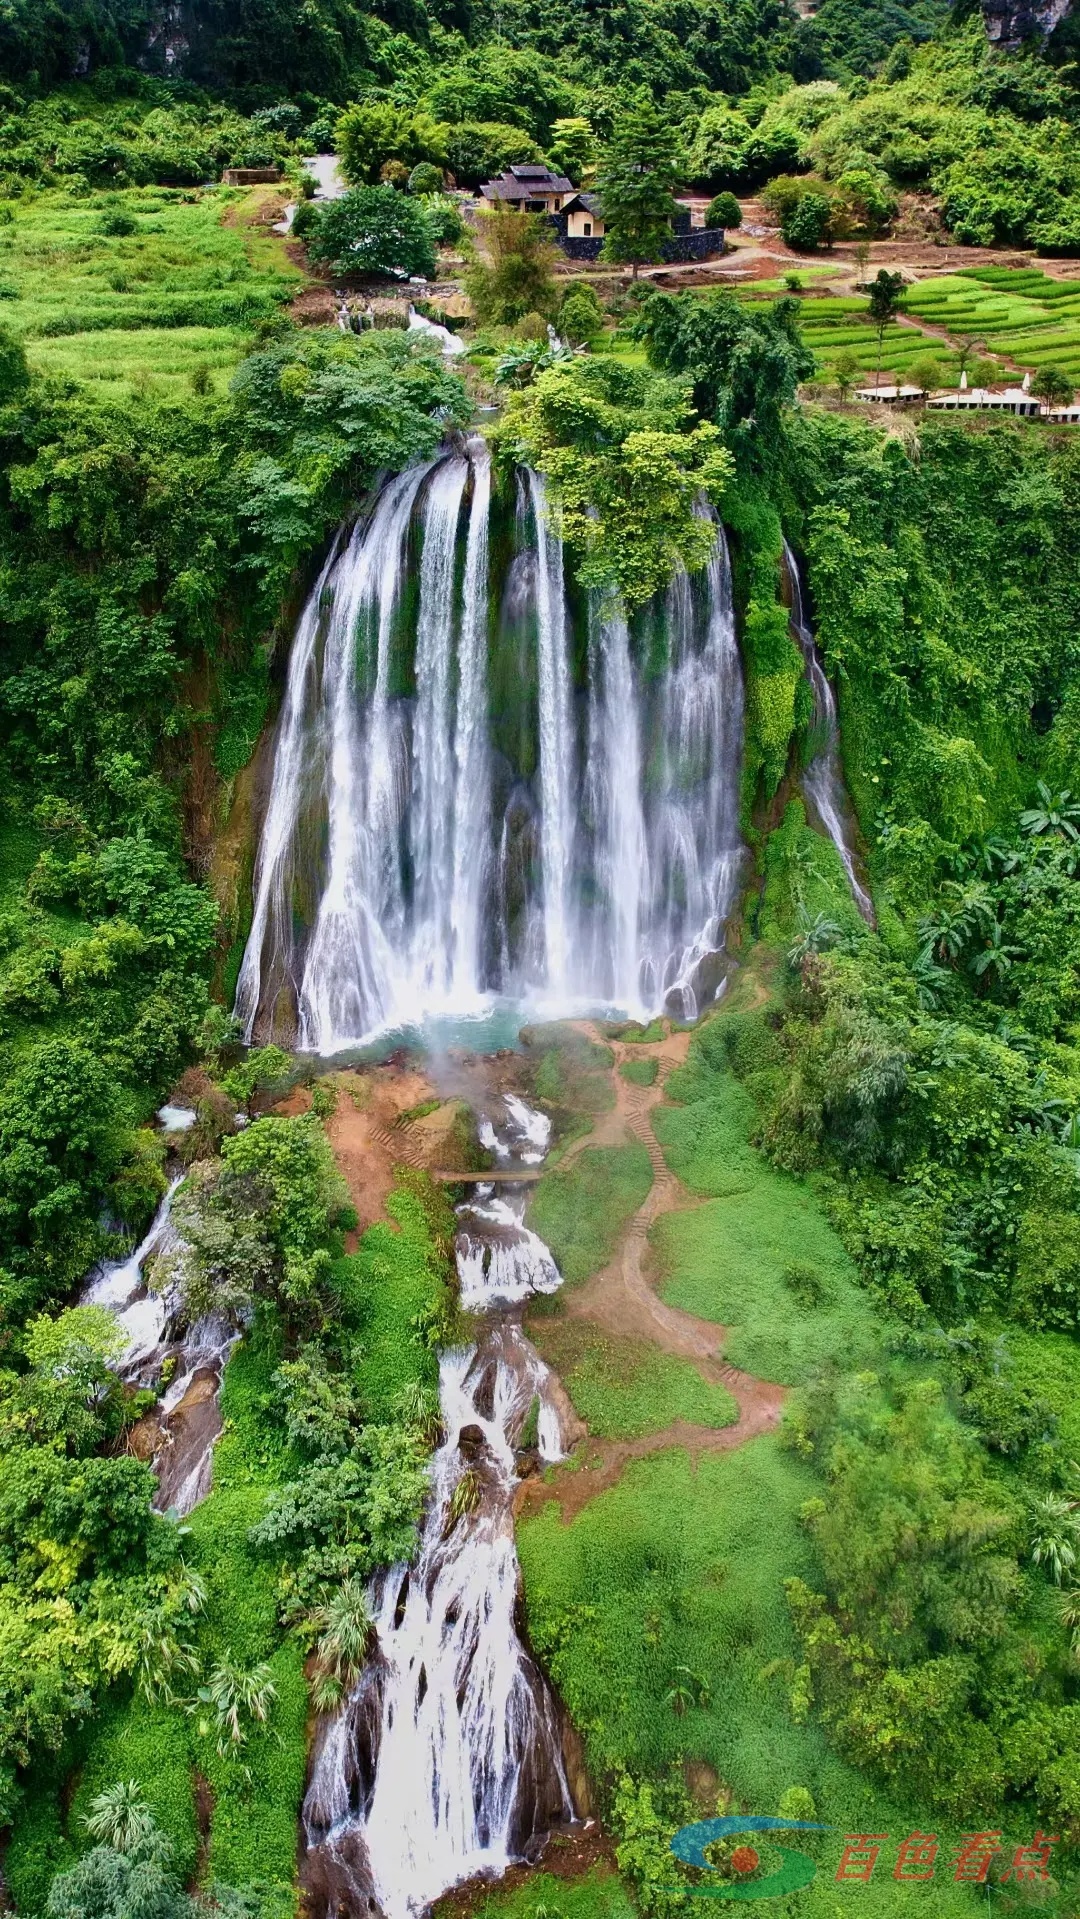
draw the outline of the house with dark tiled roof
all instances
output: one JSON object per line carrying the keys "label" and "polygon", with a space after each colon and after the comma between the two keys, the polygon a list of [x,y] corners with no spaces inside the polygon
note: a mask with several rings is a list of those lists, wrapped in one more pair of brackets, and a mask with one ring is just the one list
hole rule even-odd
{"label": "house with dark tiled roof", "polygon": [[480,187],[480,195],[490,203],[507,205],[518,211],[551,215],[558,214],[566,200],[574,195],[574,186],[568,178],[555,173],[544,163],[518,163]]}
{"label": "house with dark tiled roof", "polygon": [[559,237],[577,238],[604,237],[606,229],[602,214],[600,196],[596,193],[579,191],[564,200],[560,209],[557,222]]}

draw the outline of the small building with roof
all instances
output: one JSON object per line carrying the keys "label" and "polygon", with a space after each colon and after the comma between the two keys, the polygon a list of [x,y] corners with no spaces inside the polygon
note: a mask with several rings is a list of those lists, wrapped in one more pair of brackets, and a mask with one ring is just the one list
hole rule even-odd
{"label": "small building with roof", "polygon": [[1042,409],[1039,400],[1025,387],[1008,387],[999,392],[992,389],[962,387],[933,394],[927,401],[928,408],[939,410],[988,410],[1010,414],[1020,417],[1038,417]]}
{"label": "small building with roof", "polygon": [[861,402],[906,406],[913,405],[925,397],[925,388],[910,384],[884,384],[877,386],[855,388],[854,397]]}
{"label": "small building with roof", "polygon": [[506,205],[517,211],[539,214],[557,215],[567,200],[575,196],[575,190],[570,179],[555,173],[544,163],[518,163],[506,169],[499,175],[480,186],[481,197],[489,203]]}

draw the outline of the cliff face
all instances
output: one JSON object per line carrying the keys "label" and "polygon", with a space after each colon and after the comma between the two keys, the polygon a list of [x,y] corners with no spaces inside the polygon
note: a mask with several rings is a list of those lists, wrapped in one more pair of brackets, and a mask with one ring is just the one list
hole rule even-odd
{"label": "cliff face", "polygon": [[1070,9],[1070,0],[982,0],[982,9],[988,37],[991,43],[1006,49],[1014,49],[1029,41],[1044,43]]}

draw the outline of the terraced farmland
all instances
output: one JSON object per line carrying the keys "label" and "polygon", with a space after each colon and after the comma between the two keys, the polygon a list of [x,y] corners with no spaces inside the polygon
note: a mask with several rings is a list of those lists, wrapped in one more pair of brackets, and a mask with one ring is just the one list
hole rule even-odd
{"label": "terraced farmland", "polygon": [[953,338],[980,338],[988,350],[1027,370],[1051,362],[1080,380],[1080,280],[1056,281],[1037,268],[1011,269],[993,266],[968,269],[922,283],[908,291],[904,312],[933,326],[945,328]]}
{"label": "terraced farmland", "polygon": [[[1015,369],[1028,370],[1053,363],[1080,383],[1080,280],[1056,281],[1037,268],[988,267],[970,268],[924,281],[910,288],[903,301],[903,318],[886,329],[880,360],[882,373],[904,379],[913,362],[930,354],[938,355],[941,385],[955,384],[960,366],[956,347],[963,341],[979,340],[985,353],[1003,358],[1002,378]],[[856,353],[866,376],[872,374],[878,363],[877,334],[869,319],[867,301],[860,296],[825,296],[804,301],[801,322],[803,337],[816,353],[826,378],[831,374],[838,354],[845,349]],[[748,305],[763,307],[758,286],[747,298]],[[948,337],[924,329],[941,329]]]}
{"label": "terraced farmland", "polygon": [[[828,296],[805,301],[800,324],[804,339],[814,351],[826,376],[831,374],[837,355],[844,350],[855,352],[866,375],[873,374],[878,364],[877,330],[869,321],[867,301],[860,296]],[[905,378],[913,362],[931,353],[938,357],[942,385],[956,381],[958,360],[948,344],[914,327],[893,323],[886,329],[879,361],[883,375]],[[750,305],[765,306],[765,302],[749,301]]]}

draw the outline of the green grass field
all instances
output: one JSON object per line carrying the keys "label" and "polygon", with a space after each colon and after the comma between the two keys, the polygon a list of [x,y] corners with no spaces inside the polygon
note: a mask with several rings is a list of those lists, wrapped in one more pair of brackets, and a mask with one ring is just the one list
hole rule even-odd
{"label": "green grass field", "polygon": [[739,1411],[733,1398],[724,1388],[704,1381],[694,1365],[639,1341],[608,1337],[585,1321],[544,1319],[529,1330],[543,1357],[555,1369],[592,1434],[600,1438],[631,1439],[664,1429],[677,1420],[713,1428],[734,1424]]}
{"label": "green grass field", "polygon": [[602,1268],[612,1256],[626,1222],[645,1200],[653,1179],[646,1148],[637,1141],[622,1147],[584,1149],[564,1168],[556,1167],[542,1178],[532,1193],[526,1223],[547,1242],[567,1283],[581,1282]]}
{"label": "green grass field", "polygon": [[261,202],[257,191],[143,188],[78,195],[59,190],[42,191],[8,203],[12,217],[0,225],[0,322],[22,339],[34,370],[89,382],[115,394],[149,385],[163,392],[189,385],[193,376],[221,386],[250,346],[256,326],[279,310],[303,283],[303,273],[288,260],[281,238],[251,221]]}
{"label": "green grass field", "polygon": [[[518,1530],[530,1634],[584,1738],[595,1776],[677,1777],[704,1764],[733,1795],[736,1808],[775,1814],[784,1791],[796,1785],[809,1791],[827,1834],[800,1836],[799,1844],[820,1859],[819,1877],[789,1902],[799,1919],[850,1919],[933,1912],[945,1919],[974,1919],[978,1908],[970,1890],[953,1885],[946,1865],[931,1886],[896,1885],[891,1877],[899,1841],[915,1828],[939,1833],[944,1857],[953,1839],[927,1811],[891,1800],[832,1752],[818,1723],[798,1703],[798,1658],[782,1585],[788,1575],[814,1576],[812,1550],[799,1522],[799,1507],[817,1488],[812,1475],[769,1437],[729,1454],[705,1455],[694,1464],[677,1448],[632,1464],[615,1487],[592,1501],[567,1526],[553,1503]],[[891,1834],[872,1883],[841,1887],[833,1879],[848,1830]]]}

